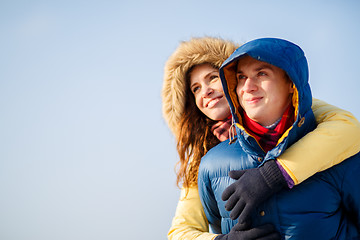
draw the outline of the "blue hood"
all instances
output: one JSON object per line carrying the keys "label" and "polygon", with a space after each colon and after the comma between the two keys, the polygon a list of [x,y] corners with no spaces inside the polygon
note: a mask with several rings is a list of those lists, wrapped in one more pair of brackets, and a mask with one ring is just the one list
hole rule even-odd
{"label": "blue hood", "polygon": [[[312,96],[309,81],[309,72],[306,58],[301,48],[290,42],[282,39],[272,38],[261,38],[249,42],[241,46],[224,62],[220,68],[220,75],[226,97],[229,103],[232,115],[236,124],[240,129],[241,135],[245,135],[245,140],[249,141],[246,131],[242,127],[242,121],[240,113],[241,108],[235,91],[237,83],[236,74],[237,63],[239,59],[247,55],[257,60],[271,64],[284,70],[295,85],[295,92],[293,98],[293,103],[295,110],[295,122],[291,128],[286,134],[288,140],[283,144],[282,148],[286,148],[287,145],[292,143],[313,129],[315,124],[314,116],[311,109],[312,101]],[[284,137],[280,141],[284,141]]]}

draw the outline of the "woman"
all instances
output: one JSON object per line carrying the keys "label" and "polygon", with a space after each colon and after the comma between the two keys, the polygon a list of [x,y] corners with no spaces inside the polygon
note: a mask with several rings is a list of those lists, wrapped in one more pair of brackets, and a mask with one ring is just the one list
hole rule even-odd
{"label": "woman", "polygon": [[[197,187],[197,175],[201,157],[205,155],[207,151],[228,137],[227,133],[230,126],[230,111],[228,105],[223,106],[224,97],[220,97],[222,90],[212,88],[210,83],[208,94],[219,94],[220,104],[214,104],[223,107],[215,109],[223,113],[220,118],[215,117],[211,119],[196,106],[201,99],[197,101],[194,93],[199,90],[190,88],[191,76],[193,80],[192,84],[196,83],[196,69],[207,64],[213,68],[209,72],[216,70],[217,76],[211,75],[212,83],[220,81],[217,71],[225,60],[233,53],[238,46],[232,42],[216,38],[195,38],[181,44],[166,63],[164,74],[164,83],[162,92],[164,117],[177,140],[177,148],[180,158],[177,173],[177,184],[181,185],[182,191],[174,219],[168,235],[169,239],[214,239],[218,235],[209,233],[208,223],[203,208],[201,204]],[[318,100],[314,100],[312,106],[318,125],[314,132],[307,135],[300,142],[295,144],[278,157],[288,168],[284,175],[288,180],[289,185],[300,183],[318,171],[328,168],[357,153],[360,148],[360,127],[358,121],[349,113]],[[323,148],[324,144],[328,144],[325,149],[334,149],[331,153],[319,151]],[[299,149],[309,149],[306,153],[297,154]],[[316,164],[310,165],[306,163],[311,161]],[[342,146],[338,146],[338,142],[342,142]]]}

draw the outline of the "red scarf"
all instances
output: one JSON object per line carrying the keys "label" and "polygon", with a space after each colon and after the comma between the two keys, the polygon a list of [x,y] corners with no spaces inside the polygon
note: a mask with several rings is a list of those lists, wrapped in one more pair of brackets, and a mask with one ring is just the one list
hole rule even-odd
{"label": "red scarf", "polygon": [[276,146],[278,141],[285,131],[290,127],[291,127],[294,122],[294,108],[291,103],[284,113],[280,121],[274,129],[269,129],[262,126],[248,117],[244,111],[243,114],[243,124],[248,133],[252,135],[258,142],[265,152],[267,152],[272,149]]}
{"label": "red scarf", "polygon": [[229,137],[229,130],[231,126],[232,122],[231,123],[232,119],[231,114],[229,117],[222,121],[218,121],[217,123],[212,126],[211,130],[213,133],[221,142],[227,140]]}

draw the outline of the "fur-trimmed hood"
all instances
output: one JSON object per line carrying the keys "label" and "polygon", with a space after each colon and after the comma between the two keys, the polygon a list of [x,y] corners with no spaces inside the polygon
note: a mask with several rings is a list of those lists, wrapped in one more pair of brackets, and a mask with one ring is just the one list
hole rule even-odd
{"label": "fur-trimmed hood", "polygon": [[187,73],[193,66],[208,63],[220,69],[221,64],[236,50],[237,45],[230,41],[227,41],[219,38],[207,37],[201,38],[193,38],[188,41],[181,42],[179,46],[166,62],[164,70],[164,76],[162,92],[162,106],[163,116],[169,127],[175,136],[178,137],[178,123],[184,111],[186,100],[186,89],[187,85],[186,81]]}

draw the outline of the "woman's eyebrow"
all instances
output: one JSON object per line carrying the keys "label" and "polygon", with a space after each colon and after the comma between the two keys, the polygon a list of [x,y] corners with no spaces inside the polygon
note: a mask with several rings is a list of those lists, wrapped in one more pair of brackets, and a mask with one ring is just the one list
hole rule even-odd
{"label": "woman's eyebrow", "polygon": [[190,84],[190,89],[192,89],[194,85],[195,86],[197,83],[198,82],[193,82],[195,83]]}

